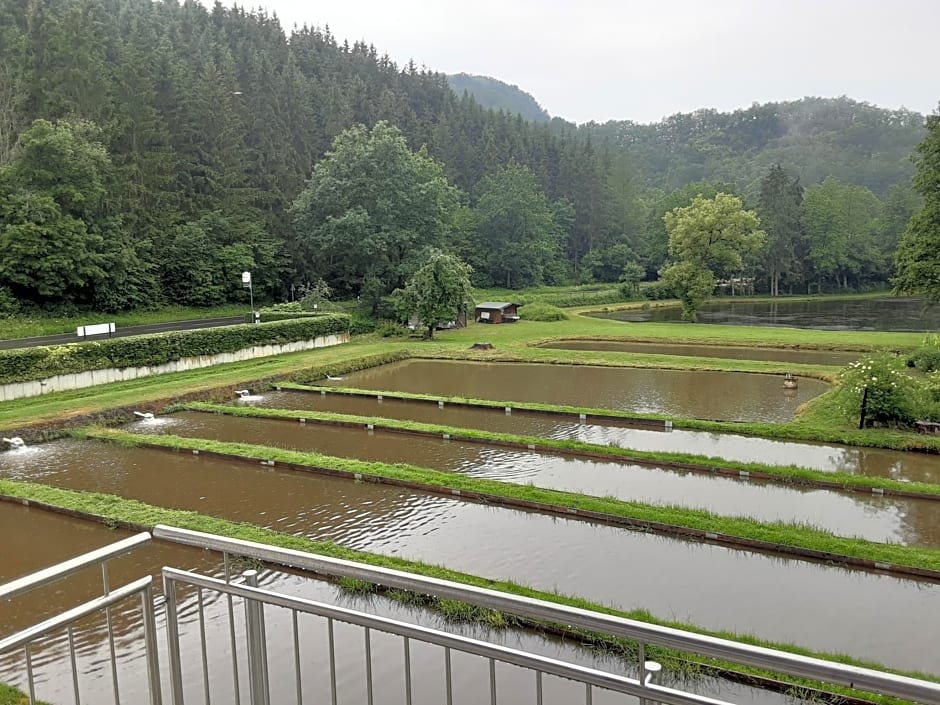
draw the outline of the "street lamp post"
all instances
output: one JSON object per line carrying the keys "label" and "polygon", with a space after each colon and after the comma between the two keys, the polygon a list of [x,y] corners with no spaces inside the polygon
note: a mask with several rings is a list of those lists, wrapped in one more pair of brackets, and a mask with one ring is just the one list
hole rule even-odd
{"label": "street lamp post", "polygon": [[252,277],[250,271],[246,271],[242,273],[242,280],[243,288],[249,288],[251,313],[252,323],[258,323],[258,318],[255,313],[253,303],[253,298]]}

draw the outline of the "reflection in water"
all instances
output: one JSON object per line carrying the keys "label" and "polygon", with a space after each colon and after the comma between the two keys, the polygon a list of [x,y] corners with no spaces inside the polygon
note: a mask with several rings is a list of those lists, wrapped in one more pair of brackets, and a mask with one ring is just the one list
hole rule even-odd
{"label": "reflection in water", "polygon": [[380,403],[373,397],[358,397],[334,394],[323,395],[297,392],[271,392],[262,405],[266,407],[323,411],[411,420],[453,426],[563,439],[574,439],[603,444],[613,444],[638,450],[683,452],[744,462],[756,462],[774,465],[795,465],[825,471],[835,471],[905,480],[940,483],[940,458],[920,453],[774,440],[730,434],[675,430],[669,433],[618,427],[594,420],[582,425],[566,416],[528,413],[515,410],[509,417],[501,411],[451,405],[438,408],[436,404],[398,401],[386,398]]}
{"label": "reflection in water", "polygon": [[[362,598],[345,594],[328,583],[280,571],[262,570],[260,585],[296,596],[332,603],[405,621],[483,639],[540,654],[614,672],[624,672],[624,664],[563,641],[520,630],[493,630],[444,622],[435,614],[373,596]],[[33,509],[0,502],[0,531],[12,549],[0,565],[0,583],[125,537],[127,533]],[[0,638],[102,592],[99,570],[89,569],[8,604],[0,604]],[[158,578],[160,568],[166,564],[221,577],[219,555],[158,541],[108,563],[112,586],[120,585],[149,573]],[[82,622],[75,634],[83,702],[111,702],[111,671],[103,617]],[[136,602],[118,607],[113,614],[122,702],[146,702],[145,670]],[[208,591],[204,595],[211,694],[215,702],[234,702],[226,602]],[[265,609],[272,702],[291,702],[295,692],[291,639],[274,636],[290,634],[290,614],[274,607]],[[72,695],[71,673],[67,667],[67,638],[64,633],[45,640],[31,651],[39,698],[49,702],[70,702]],[[336,624],[336,651],[339,702],[364,702],[362,631],[348,625]],[[184,693],[197,703],[202,693],[197,596],[184,588],[179,593]],[[301,615],[302,686],[307,694],[323,692],[329,677],[321,654],[327,641],[324,620]],[[404,693],[401,639],[376,633],[372,644],[374,677],[385,696]],[[414,703],[440,703],[442,652],[434,647],[412,644]],[[714,679],[705,679],[681,685],[703,694],[752,705],[784,705],[784,697]],[[481,663],[454,654],[454,685],[462,694],[484,699],[489,678],[480,678]],[[532,694],[532,675],[505,668],[499,670],[499,694],[507,702],[522,702]],[[0,681],[25,686],[23,653],[18,652],[0,658]],[[547,702],[561,702],[568,694],[568,684],[545,679]],[[158,600],[157,623],[161,654],[165,658],[165,616],[162,600]],[[242,605],[235,600],[235,625],[240,644],[244,631]],[[597,690],[594,701],[604,703],[624,702],[608,693]],[[164,694],[168,698],[168,663],[161,662]],[[246,671],[242,659],[240,690],[247,693]]]}
{"label": "reflection in water", "polygon": [[642,607],[659,616],[687,621],[711,629],[725,629],[878,660],[889,665],[940,673],[934,638],[940,627],[940,585],[679,540],[561,518],[498,508],[390,487],[325,478],[185,454],[126,448],[94,442],[62,441],[51,445],[47,460],[31,479],[57,486],[112,493],[154,504],[267,525],[277,530],[435,564],[475,574],[508,579],[625,608]]}
{"label": "reflection in water", "polygon": [[842,535],[922,546],[940,546],[940,501],[912,500],[799,488],[613,462],[604,462],[425,437],[307,423],[302,425],[295,421],[242,418],[194,412],[176,413],[173,433],[184,436],[281,447],[372,461],[410,464],[480,477],[622,499],[706,509],[720,514],[753,517],[763,521],[791,521],[820,527]]}
{"label": "reflection in water", "polygon": [[[762,302],[723,299],[706,302],[697,312],[697,322],[735,325],[809,328],[827,330],[928,331],[937,330],[940,326],[940,308],[925,308],[923,300],[914,298],[886,297],[873,299],[837,300],[823,298],[815,300]],[[677,306],[665,306],[646,309],[634,309],[594,314],[595,317],[632,322],[646,321],[659,322],[681,322],[681,308]]]}
{"label": "reflection in water", "polygon": [[478,363],[432,360],[407,360],[349,374],[342,386],[354,388],[401,391],[436,395],[569,405],[715,420],[781,422],[791,419],[797,406],[827,390],[827,385],[817,380],[801,379],[797,397],[791,400],[784,398],[781,377],[773,375],[725,372],[502,363]]}
{"label": "reflection in water", "polygon": [[657,343],[613,340],[566,340],[546,343],[539,347],[554,349],[623,352],[648,354],[704,357],[726,359],[788,362],[806,364],[844,366],[858,359],[863,353],[841,351],[805,350],[785,348],[741,347],[718,345]]}

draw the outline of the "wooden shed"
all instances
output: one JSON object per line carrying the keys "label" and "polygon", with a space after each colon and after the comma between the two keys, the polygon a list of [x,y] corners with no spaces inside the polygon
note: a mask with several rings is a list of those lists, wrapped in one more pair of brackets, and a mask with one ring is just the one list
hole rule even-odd
{"label": "wooden shed", "polygon": [[519,320],[518,310],[519,304],[508,302],[484,302],[476,306],[475,311],[475,320],[480,323],[511,323]]}

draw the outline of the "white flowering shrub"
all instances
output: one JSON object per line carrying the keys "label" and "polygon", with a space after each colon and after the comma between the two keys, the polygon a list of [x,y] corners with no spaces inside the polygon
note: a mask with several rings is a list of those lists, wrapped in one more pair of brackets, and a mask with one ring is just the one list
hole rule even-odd
{"label": "white flowering shrub", "polygon": [[862,400],[867,389],[866,425],[897,426],[911,426],[916,419],[923,393],[918,383],[905,370],[906,360],[889,352],[867,357],[849,365],[841,374],[841,386],[842,408],[849,417],[858,418],[861,412]]}

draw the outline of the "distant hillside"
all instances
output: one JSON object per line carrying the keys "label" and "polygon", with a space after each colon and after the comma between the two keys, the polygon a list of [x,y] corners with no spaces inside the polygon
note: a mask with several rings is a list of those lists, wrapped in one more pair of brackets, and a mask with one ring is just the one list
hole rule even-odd
{"label": "distant hillside", "polygon": [[604,124],[589,123],[580,129],[629,151],[646,184],[671,191],[688,183],[705,180],[736,184],[743,191],[753,193],[759,181],[774,163],[780,163],[791,173],[799,174],[803,185],[821,182],[830,175],[846,182],[862,185],[883,196],[892,185],[907,181],[913,173],[912,149],[924,137],[924,116],[908,110],[890,110],[842,97],[829,99],[809,97],[796,101],[762,104],[728,113],[706,109],[674,115],[654,124],[638,124],[628,121],[611,121]]}
{"label": "distant hillside", "polygon": [[479,104],[485,108],[505,111],[511,114],[518,114],[530,122],[549,122],[552,116],[538,104],[533,96],[517,87],[490,77],[462,73],[446,76],[453,91],[460,97],[465,91],[472,95]]}

